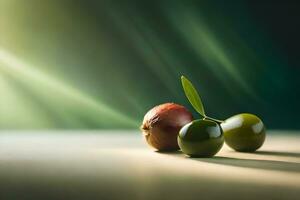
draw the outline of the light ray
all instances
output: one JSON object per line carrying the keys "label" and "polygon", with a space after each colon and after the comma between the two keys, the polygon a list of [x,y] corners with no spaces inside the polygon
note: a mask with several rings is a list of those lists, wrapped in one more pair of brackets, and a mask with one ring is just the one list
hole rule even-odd
{"label": "light ray", "polygon": [[43,73],[32,67],[28,64],[22,60],[18,58],[6,50],[0,47],[0,67],[5,71],[14,75],[18,75],[23,78],[27,80],[27,82],[31,82],[32,86],[36,88],[37,84],[40,88],[41,92],[45,92],[45,90],[54,90],[63,97],[56,97],[59,98],[68,98],[79,103],[81,105],[97,112],[99,114],[95,118],[97,117],[96,121],[100,121],[104,119],[109,119],[114,120],[129,127],[138,127],[138,121],[127,116],[113,109],[104,103],[91,97],[72,87],[48,75]]}
{"label": "light ray", "polygon": [[133,44],[139,53],[141,58],[142,58],[146,65],[144,66],[149,68],[166,88],[171,92],[173,96],[178,97],[178,92],[174,86],[174,77],[171,76],[173,69],[169,68],[165,61],[161,57],[160,53],[156,50],[160,48],[152,44],[153,38],[153,34],[149,33],[152,31],[147,30],[138,20],[130,18],[126,13],[116,12],[111,12],[113,13],[109,13],[114,22],[121,32],[129,38],[135,41]]}
{"label": "light ray", "polygon": [[228,83],[226,79],[227,76],[224,73],[230,76],[234,82],[253,98],[257,99],[258,97],[255,92],[249,84],[245,81],[243,76],[238,70],[238,68],[234,62],[227,54],[221,43],[215,36],[215,35],[199,16],[192,12],[187,12],[183,9],[179,9],[170,13],[170,20],[188,43],[195,51],[199,56],[206,64],[213,73],[222,81],[229,92],[235,93],[235,91],[232,91],[232,84]]}

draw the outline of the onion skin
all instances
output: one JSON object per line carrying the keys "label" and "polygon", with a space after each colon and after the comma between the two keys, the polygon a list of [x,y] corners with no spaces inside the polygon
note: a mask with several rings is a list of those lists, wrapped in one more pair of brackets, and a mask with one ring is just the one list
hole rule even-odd
{"label": "onion skin", "polygon": [[141,129],[143,133],[148,144],[154,148],[159,151],[175,151],[179,149],[177,138],[180,129],[185,125],[193,120],[192,114],[183,106],[173,103],[165,103],[154,107],[148,111],[144,117],[143,122]]}

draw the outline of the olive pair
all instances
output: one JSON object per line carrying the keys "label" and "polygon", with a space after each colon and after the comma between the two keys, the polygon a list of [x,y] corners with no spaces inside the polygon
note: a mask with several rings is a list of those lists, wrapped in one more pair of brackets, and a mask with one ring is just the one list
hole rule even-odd
{"label": "olive pair", "polygon": [[262,121],[256,116],[252,114],[239,114],[229,118],[223,122],[219,123],[211,119],[201,119],[195,120],[189,123],[182,127],[179,133],[178,138],[178,144],[182,151],[184,153],[192,157],[211,157],[215,155],[222,148],[224,141],[230,147],[237,151],[246,152],[253,152],[262,146],[264,142],[265,138],[265,127]]}

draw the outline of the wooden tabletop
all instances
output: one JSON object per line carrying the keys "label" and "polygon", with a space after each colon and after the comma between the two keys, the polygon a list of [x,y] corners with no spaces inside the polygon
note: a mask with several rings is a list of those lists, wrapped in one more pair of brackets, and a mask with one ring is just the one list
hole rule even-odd
{"label": "wooden tabletop", "polygon": [[171,153],[159,153],[148,147],[145,143],[140,132],[136,131],[24,131],[0,131],[0,199],[6,200],[49,199],[80,199],[84,200],[93,199],[151,200],[156,199],[179,199],[183,200],[196,199],[300,199],[300,132],[269,131],[264,145],[257,153],[240,153],[232,151],[225,144],[221,151],[213,158],[189,158],[179,152]]}

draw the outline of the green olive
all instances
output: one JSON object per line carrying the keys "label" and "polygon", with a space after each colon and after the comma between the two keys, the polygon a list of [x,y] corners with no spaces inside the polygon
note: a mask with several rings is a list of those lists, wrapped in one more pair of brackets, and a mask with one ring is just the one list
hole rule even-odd
{"label": "green olive", "polygon": [[211,157],[215,155],[219,151],[223,145],[224,141],[223,133],[221,128],[219,124],[213,121],[205,119],[198,119],[200,120],[195,120],[189,123],[182,127],[179,133],[178,138],[178,144],[182,151],[184,153],[192,157]]}
{"label": "green olive", "polygon": [[252,114],[242,113],[244,114],[239,114],[231,117],[226,120],[221,125],[224,133],[225,143],[230,147],[237,151],[246,152],[253,152],[262,146],[265,140],[265,127],[262,121],[256,116]]}

